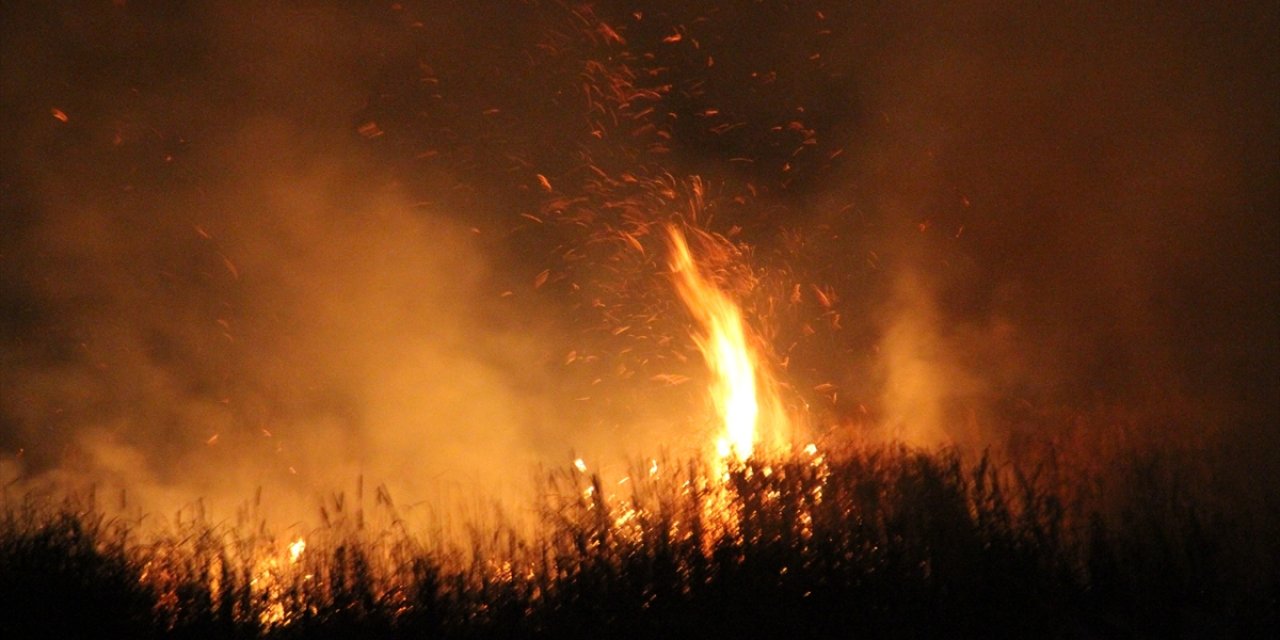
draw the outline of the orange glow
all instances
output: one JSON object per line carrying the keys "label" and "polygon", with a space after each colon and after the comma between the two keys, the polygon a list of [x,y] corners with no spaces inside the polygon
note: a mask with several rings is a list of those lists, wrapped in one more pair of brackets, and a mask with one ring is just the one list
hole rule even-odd
{"label": "orange glow", "polygon": [[306,549],[306,544],[305,539],[299,538],[291,543],[289,547],[290,564],[296,564],[298,561],[301,555]]}

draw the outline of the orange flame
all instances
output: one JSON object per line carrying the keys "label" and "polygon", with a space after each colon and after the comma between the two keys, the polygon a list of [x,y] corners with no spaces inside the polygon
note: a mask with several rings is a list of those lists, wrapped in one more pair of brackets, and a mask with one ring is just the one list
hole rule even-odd
{"label": "orange flame", "polygon": [[306,541],[302,538],[298,538],[288,546],[290,563],[295,565],[306,548]]}
{"label": "orange flame", "polygon": [[739,306],[700,271],[693,258],[683,233],[671,225],[668,229],[672,250],[671,267],[676,276],[677,291],[702,329],[694,338],[712,373],[711,393],[717,414],[723,423],[723,431],[716,441],[716,452],[720,459],[732,457],[741,462],[750,458],[759,439],[758,426],[760,407],[757,390],[757,360],[747,341],[747,332]]}

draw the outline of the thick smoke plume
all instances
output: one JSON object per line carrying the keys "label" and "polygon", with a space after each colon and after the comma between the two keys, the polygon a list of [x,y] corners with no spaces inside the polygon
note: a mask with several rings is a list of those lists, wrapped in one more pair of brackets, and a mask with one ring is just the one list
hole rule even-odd
{"label": "thick smoke plume", "polygon": [[4,8],[0,105],[9,140],[0,159],[0,462],[12,492],[52,479],[125,487],[165,509],[202,497],[234,503],[261,487],[304,499],[366,478],[404,496],[524,486],[536,462],[561,462],[570,450],[602,457],[685,449],[702,428],[704,378],[652,229],[675,218],[691,219],[722,239],[747,276],[726,268],[788,389],[819,431],[852,429],[920,444],[989,445],[1064,423],[1045,418],[1058,409],[1135,423],[1150,441],[1218,429],[1265,460],[1276,451],[1277,233],[1280,66],[1271,41],[1280,24],[1273,6],[1117,8],[1106,2],[1062,5],[749,2],[545,3],[508,3],[209,3],[52,3]]}
{"label": "thick smoke plume", "polygon": [[167,509],[201,498],[225,505],[252,498],[256,489],[301,499],[293,515],[312,515],[314,495],[353,488],[360,477],[392,487],[392,496],[524,486],[535,459],[530,425],[550,423],[538,370],[537,310],[526,304],[519,318],[507,317],[489,280],[491,260],[461,213],[411,198],[367,151],[353,121],[371,81],[362,67],[395,43],[363,17],[328,8],[296,12],[243,6],[229,12],[186,10],[172,17],[151,9],[68,8],[30,9],[22,33],[6,40],[6,109],[21,138],[6,159],[4,259],[3,441],[7,477],[60,478],[126,488],[145,505]]}

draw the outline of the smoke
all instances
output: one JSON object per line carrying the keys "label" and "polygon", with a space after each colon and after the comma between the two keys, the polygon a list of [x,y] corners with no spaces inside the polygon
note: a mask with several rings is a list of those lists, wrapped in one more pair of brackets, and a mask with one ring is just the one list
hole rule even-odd
{"label": "smoke", "polygon": [[[317,495],[354,488],[358,479],[387,485],[392,496],[419,499],[435,492],[494,495],[527,484],[538,449],[530,441],[532,425],[550,422],[537,336],[539,311],[526,301],[515,318],[501,300],[481,238],[453,211],[412,198],[368,152],[352,118],[365,100],[361,65],[385,53],[393,38],[370,38],[369,22],[330,8],[295,14],[245,6],[231,14],[186,9],[175,17],[107,8],[86,9],[87,15],[51,9],[21,16],[38,36],[11,39],[6,59],[46,65],[41,71],[5,65],[6,95],[22,98],[6,109],[26,137],[6,163],[5,306],[1,417],[9,476],[126,488],[134,502],[165,512],[198,498],[226,508],[265,490],[286,517],[312,516]],[[52,107],[67,115],[67,122],[49,116]],[[562,457],[570,445],[552,444]]]}
{"label": "smoke", "polygon": [[[842,176],[825,196],[832,205],[818,217],[845,236],[869,235],[882,277],[860,289],[880,301],[881,401],[887,416],[907,416],[917,431],[963,443],[972,411],[989,424],[1009,421],[999,414],[1011,399],[1033,406],[1118,404],[1155,407],[1163,420],[1197,403],[1210,421],[1268,423],[1276,417],[1265,401],[1277,382],[1275,219],[1277,180],[1275,172],[1277,57],[1266,34],[1277,25],[1275,9],[1255,6],[1228,11],[1197,5],[1140,9],[1097,3],[1013,7],[1002,3],[953,3],[946,5],[871,7],[858,12],[845,42],[857,53],[840,59],[861,81],[864,118]],[[864,218],[848,216],[847,202],[856,203]]]}
{"label": "smoke", "polygon": [[[538,356],[528,340],[483,307],[486,265],[468,230],[437,213],[412,207],[403,198],[354,185],[359,176],[300,160],[291,171],[274,170],[231,180],[215,203],[190,202],[181,194],[166,193],[164,203],[179,210],[103,211],[85,201],[51,212],[56,224],[41,225],[15,257],[47,264],[32,295],[53,308],[75,345],[65,354],[34,353],[6,368],[6,412],[27,444],[28,457],[138,489],[154,484],[177,486],[190,495],[250,495],[256,485],[296,484],[314,491],[334,481],[351,482],[361,473],[398,487],[436,476],[455,482],[501,480],[505,469],[525,468],[530,462],[523,431],[541,413],[522,365]],[[254,129],[218,155],[250,163],[269,133]],[[292,159],[272,152],[268,166]]]}
{"label": "smoke", "polygon": [[[702,378],[660,250],[643,225],[675,217],[692,184],[707,202],[698,222],[742,245],[760,286],[745,304],[774,341],[774,367],[822,420],[866,423],[910,442],[987,444],[1040,407],[1120,405],[1200,426],[1202,417],[1243,425],[1250,439],[1273,433],[1277,354],[1276,172],[1277,105],[1276,13],[1271,7],[1123,9],[1104,3],[1015,7],[1001,3],[678,3],[511,4],[502,11],[436,3],[171,6],[167,3],[48,4],[5,8],[0,101],[12,141],[0,158],[0,444],[3,482],[58,479],[121,486],[164,509],[200,496],[233,504],[260,488],[290,494],[305,516],[315,495],[356,481],[388,484],[393,496],[526,487],[530,467],[576,451],[590,457],[682,447],[701,430]],[[605,242],[587,233],[606,221],[634,233],[629,242]]]}

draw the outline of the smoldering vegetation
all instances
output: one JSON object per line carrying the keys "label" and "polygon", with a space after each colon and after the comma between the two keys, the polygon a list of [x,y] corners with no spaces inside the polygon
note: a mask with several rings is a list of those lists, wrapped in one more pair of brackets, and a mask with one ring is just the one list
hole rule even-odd
{"label": "smoldering vegetation", "polygon": [[0,628],[17,637],[99,636],[221,638],[360,637],[851,637],[1259,637],[1280,625],[1280,559],[1265,538],[1280,533],[1274,509],[1261,521],[1230,510],[1167,457],[1138,455],[1112,459],[1106,477],[1086,476],[1050,456],[1031,467],[1004,465],[989,456],[966,460],[954,451],[929,452],[901,447],[844,447],[735,466],[720,485],[698,462],[641,460],[624,485],[609,486],[599,475],[570,466],[542,479],[536,533],[531,536],[499,523],[472,528],[470,542],[458,545],[405,529],[391,496],[380,490],[364,499],[334,495],[322,526],[304,531],[271,531],[252,519],[216,523],[194,515],[161,534],[140,534],[139,522],[103,517],[90,497],[63,503],[30,502],[7,512],[0,533]]}

